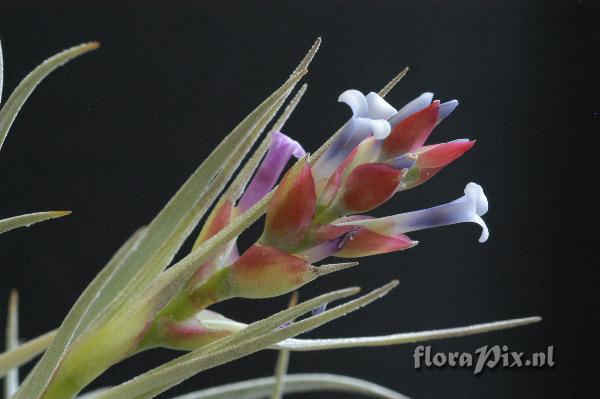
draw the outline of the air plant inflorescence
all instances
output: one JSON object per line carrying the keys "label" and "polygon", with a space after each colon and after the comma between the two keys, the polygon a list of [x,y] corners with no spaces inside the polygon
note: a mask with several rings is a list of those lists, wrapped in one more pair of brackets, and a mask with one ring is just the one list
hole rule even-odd
{"label": "air plant inflorescence", "polygon": [[[236,127],[207,158],[152,221],[132,235],[83,292],[58,329],[18,346],[16,294],[11,297],[6,352],[0,355],[0,375],[5,376],[5,396],[17,399],[100,398],[151,398],[202,371],[264,349],[280,349],[276,377],[242,382],[198,392],[188,397],[281,397],[282,393],[324,389],[336,389],[379,397],[400,398],[404,396],[371,383],[348,377],[325,374],[285,375],[289,352],[365,346],[383,346],[466,335],[523,325],[541,320],[534,317],[481,324],[475,326],[382,336],[309,340],[294,337],[355,310],[383,296],[397,285],[396,280],[360,297],[327,309],[328,304],[358,293],[358,287],[328,293],[298,304],[294,299],[287,310],[247,325],[210,310],[211,305],[232,298],[268,298],[292,292],[321,276],[354,266],[356,262],[315,265],[328,257],[355,258],[408,249],[418,244],[405,233],[456,223],[473,222],[482,226],[481,243],[488,239],[489,231],[482,217],[488,211],[488,201],[479,184],[467,183],[462,198],[428,209],[377,218],[366,215],[400,192],[424,183],[471,148],[475,141],[461,139],[439,144],[425,144],[433,129],[457,107],[457,100],[441,103],[426,92],[398,110],[383,98],[405,73],[406,69],[378,93],[347,90],[338,99],[349,106],[353,116],[320,148],[310,155],[299,142],[282,133],[284,125],[307,88],[305,84],[295,94],[251,156],[250,150],[293,92],[321,44],[319,39],[293,72],[289,79]],[[114,364],[140,352],[158,347],[177,349],[189,352],[122,384],[81,395],[82,390]],[[96,42],[73,47],[45,61],[22,81],[0,110],[0,147],[22,104],[41,80],[64,62],[98,47]],[[0,232],[68,214],[64,211],[37,213],[0,220]],[[263,232],[253,245],[240,252],[236,237],[266,213]],[[191,252],[173,265],[175,255],[202,218],[206,218]],[[46,352],[20,386],[17,368],[41,352]],[[2,86],[2,59],[0,50],[0,95]],[[291,158],[297,159],[285,173],[285,168]]]}

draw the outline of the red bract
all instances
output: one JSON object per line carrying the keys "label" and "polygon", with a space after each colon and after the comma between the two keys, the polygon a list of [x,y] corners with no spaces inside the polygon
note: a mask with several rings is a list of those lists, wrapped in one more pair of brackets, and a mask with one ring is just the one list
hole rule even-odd
{"label": "red bract", "polygon": [[316,199],[315,186],[310,166],[308,162],[308,157],[304,157],[299,161],[286,173],[269,204],[264,231],[261,242],[284,249],[292,249],[300,245],[314,218],[316,207]]}
{"label": "red bract", "polygon": [[223,229],[230,223],[232,215],[233,203],[229,198],[216,205],[215,210],[211,214],[203,226],[195,245],[199,245],[209,239]]}
{"label": "red bract", "polygon": [[334,255],[338,257],[349,258],[362,257],[398,251],[411,248],[419,243],[411,239],[406,235],[402,234],[382,235],[370,230],[366,228],[360,228],[355,234],[351,234],[346,240],[341,250]]}
{"label": "red bract", "polygon": [[235,262],[231,265],[228,278],[231,295],[249,298],[260,298],[279,295],[290,291],[316,277],[313,267],[305,260],[289,254],[273,246],[254,244]]}
{"label": "red bract", "polygon": [[423,145],[438,122],[440,101],[436,100],[424,109],[409,116],[397,124],[392,130],[389,136],[384,140],[382,148],[382,156],[388,159],[398,156],[405,153],[412,152]]}
{"label": "red bract", "polygon": [[338,207],[346,211],[345,214],[367,212],[383,204],[395,193],[404,173],[403,171],[395,169],[388,165],[380,163],[366,163],[358,166],[349,174],[344,183]]}
{"label": "red bract", "polygon": [[453,161],[457,159],[475,145],[475,141],[461,140],[456,141],[426,146],[422,147],[417,150],[417,160],[415,166],[402,182],[401,189],[406,189],[411,188],[423,183],[435,175],[442,169]]}

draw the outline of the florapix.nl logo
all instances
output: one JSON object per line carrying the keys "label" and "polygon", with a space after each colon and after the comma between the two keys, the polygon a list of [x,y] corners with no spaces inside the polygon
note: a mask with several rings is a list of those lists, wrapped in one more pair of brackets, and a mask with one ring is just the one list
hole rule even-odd
{"label": "florapix.nl logo", "polygon": [[485,368],[494,369],[497,367],[510,368],[539,368],[550,367],[555,367],[554,346],[548,346],[545,351],[526,354],[525,352],[511,351],[507,345],[502,345],[484,346],[476,349],[473,353],[465,352],[433,352],[430,346],[426,346],[420,345],[415,348],[413,356],[415,369],[452,367],[459,368],[472,368],[475,375],[480,374]]}

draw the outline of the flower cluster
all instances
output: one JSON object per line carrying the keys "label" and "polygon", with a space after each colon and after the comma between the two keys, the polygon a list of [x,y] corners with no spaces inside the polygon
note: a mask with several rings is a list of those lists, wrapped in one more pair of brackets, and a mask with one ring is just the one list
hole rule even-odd
{"label": "flower cluster", "polygon": [[317,159],[312,159],[297,142],[279,132],[272,132],[270,147],[255,175],[239,200],[232,195],[220,201],[204,225],[196,244],[201,244],[219,232],[273,189],[290,158],[295,157],[299,159],[285,174],[269,203],[263,233],[257,241],[240,255],[235,240],[223,247],[211,260],[200,266],[176,302],[162,311],[162,329],[170,334],[183,330],[185,334],[176,336],[177,346],[186,346],[184,337],[191,338],[197,346],[198,333],[206,339],[206,331],[197,323],[191,323],[198,331],[190,332],[188,319],[212,304],[232,297],[255,298],[273,297],[292,291],[320,276],[341,269],[338,265],[313,266],[313,264],[328,257],[352,258],[403,250],[418,244],[405,233],[434,227],[464,222],[477,222],[483,229],[479,242],[485,242],[488,237],[488,229],[481,217],[487,212],[488,204],[482,188],[474,183],[467,184],[463,196],[452,202],[427,209],[379,218],[364,215],[389,200],[396,193],[422,184],[473,146],[475,141],[461,139],[439,144],[424,145],[433,129],[457,107],[457,100],[441,103],[433,98],[433,93],[424,93],[398,111],[376,93],[363,94],[355,89],[340,94],[339,100],[351,108],[352,116],[337,135],[328,149]]}

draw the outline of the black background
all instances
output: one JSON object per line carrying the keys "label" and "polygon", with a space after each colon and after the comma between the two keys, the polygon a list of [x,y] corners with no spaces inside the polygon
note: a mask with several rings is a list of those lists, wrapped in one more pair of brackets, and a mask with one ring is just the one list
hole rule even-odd
{"label": "black background", "polygon": [[[598,397],[598,279],[595,230],[598,203],[594,191],[598,179],[590,164],[598,153],[599,116],[598,93],[598,10],[593,1],[477,2],[413,1],[243,2],[145,1],[48,2],[0,1],[0,36],[5,53],[5,98],[24,75],[45,58],[65,48],[88,40],[100,40],[102,47],[57,71],[39,87],[20,113],[0,154],[0,217],[50,209],[73,209],[71,217],[11,232],[0,237],[0,309],[5,309],[10,287],[21,292],[21,334],[28,339],[57,326],[82,289],[134,229],[148,222],[222,137],[285,79],[318,35],[325,41],[310,70],[308,94],[284,130],[312,151],[349,117],[348,108],[335,102],[339,93],[349,88],[375,92],[407,64],[412,70],[387,98],[397,108],[424,91],[433,91],[443,100],[458,98],[462,106],[435,131],[431,142],[467,137],[479,140],[473,150],[424,186],[397,196],[375,214],[383,215],[422,208],[457,198],[468,181],[482,183],[490,200],[490,241],[478,244],[479,228],[470,224],[413,233],[422,244],[407,252],[364,259],[358,268],[324,278],[300,290],[304,299],[332,289],[358,284],[369,289],[399,277],[401,286],[381,301],[308,335],[322,337],[378,334],[439,328],[532,315],[544,316],[543,323],[518,329],[432,343],[434,351],[473,351],[483,345],[505,344],[518,351],[535,352],[554,344],[557,367],[539,370],[497,369],[476,377],[468,369],[413,370],[413,346],[292,354],[291,372],[320,371],[360,376],[417,398],[537,398]],[[272,373],[276,353],[264,352],[204,373],[172,391],[177,393]],[[247,323],[285,307],[287,297],[258,301],[233,300],[216,308]],[[133,358],[112,369],[94,385],[115,384],[174,355],[168,351],[156,351]]]}

